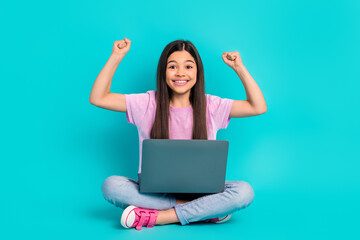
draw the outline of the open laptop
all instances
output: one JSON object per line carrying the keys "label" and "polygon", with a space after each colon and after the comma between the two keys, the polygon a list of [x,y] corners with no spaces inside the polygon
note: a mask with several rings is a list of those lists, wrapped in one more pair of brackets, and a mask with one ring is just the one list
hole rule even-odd
{"label": "open laptop", "polygon": [[206,194],[223,192],[225,187],[225,181],[227,160],[229,144],[228,140],[201,140],[163,139],[144,139],[142,147],[142,162],[141,169],[140,192],[147,193],[206,193]]}

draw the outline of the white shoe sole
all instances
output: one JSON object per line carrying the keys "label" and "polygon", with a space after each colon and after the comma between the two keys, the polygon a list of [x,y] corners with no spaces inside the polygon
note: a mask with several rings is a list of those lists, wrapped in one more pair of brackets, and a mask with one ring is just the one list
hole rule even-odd
{"label": "white shoe sole", "polygon": [[[129,206],[123,211],[120,222],[123,227],[126,228],[131,228],[128,226],[127,226],[126,222],[128,219],[129,213],[135,208],[136,208],[135,206],[131,205]],[[133,224],[129,225],[131,226]],[[135,215],[135,212],[134,213]]]}
{"label": "white shoe sole", "polygon": [[217,223],[217,224],[226,222],[231,218],[231,214],[228,215],[223,219],[215,223]]}

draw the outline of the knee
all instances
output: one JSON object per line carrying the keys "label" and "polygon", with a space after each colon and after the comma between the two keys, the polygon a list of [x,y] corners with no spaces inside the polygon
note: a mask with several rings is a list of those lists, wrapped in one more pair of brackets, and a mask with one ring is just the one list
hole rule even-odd
{"label": "knee", "polygon": [[245,208],[246,207],[252,203],[254,198],[254,191],[251,185],[248,183],[244,181],[238,181],[234,190],[236,193],[236,204],[239,209]]}
{"label": "knee", "polygon": [[103,195],[105,199],[109,199],[114,193],[118,193],[120,188],[127,182],[128,182],[127,178],[122,176],[113,175],[106,178],[103,183],[101,188],[102,192]]}

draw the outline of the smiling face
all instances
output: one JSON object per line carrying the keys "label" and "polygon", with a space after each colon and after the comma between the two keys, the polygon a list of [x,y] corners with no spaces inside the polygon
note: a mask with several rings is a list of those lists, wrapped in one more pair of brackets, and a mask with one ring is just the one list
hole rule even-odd
{"label": "smiling face", "polygon": [[173,94],[182,95],[186,94],[190,95],[191,88],[195,85],[196,81],[197,73],[197,66],[195,60],[188,51],[182,50],[184,51],[176,51],[171,54],[168,58],[167,62],[166,75],[166,82],[168,86],[173,90]]}

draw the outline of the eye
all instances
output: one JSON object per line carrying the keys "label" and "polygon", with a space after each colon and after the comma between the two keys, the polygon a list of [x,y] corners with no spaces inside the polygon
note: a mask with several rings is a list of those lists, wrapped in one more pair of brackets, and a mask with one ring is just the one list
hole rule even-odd
{"label": "eye", "polygon": [[[191,66],[186,66],[187,69],[194,68]],[[170,68],[174,68],[176,66],[173,65],[171,66],[168,67]]]}

